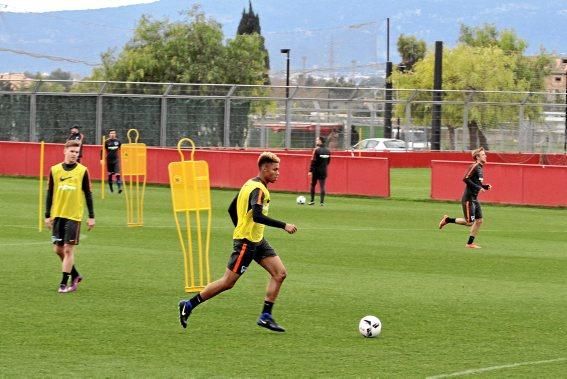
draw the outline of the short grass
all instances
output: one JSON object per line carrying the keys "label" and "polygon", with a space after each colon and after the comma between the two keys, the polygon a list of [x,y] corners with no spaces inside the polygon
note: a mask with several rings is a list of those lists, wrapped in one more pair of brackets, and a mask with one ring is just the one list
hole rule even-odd
{"label": "short grass", "polygon": [[[61,295],[55,292],[60,278],[59,263],[51,250],[48,231],[37,231],[37,182],[30,179],[0,178],[0,234],[2,298],[0,310],[0,377],[80,376],[87,377],[425,377],[473,370],[472,374],[497,377],[563,377],[567,371],[567,210],[484,205],[485,223],[477,241],[484,249],[476,251],[465,250],[466,229],[452,224],[439,232],[436,224],[443,213],[459,214],[460,204],[429,202],[428,170],[392,170],[392,199],[329,197],[326,207],[295,205],[295,194],[274,193],[270,212],[273,217],[297,224],[300,231],[290,236],[280,230],[268,229],[266,236],[287,265],[288,276],[274,310],[275,318],[289,330],[279,335],[254,325],[261,308],[267,276],[259,266],[253,265],[234,289],[200,306],[191,316],[187,331],[180,328],[177,318],[177,302],[184,297],[182,259],[173,220],[168,187],[149,186],[147,190],[144,228],[126,228],[124,198],[115,194],[102,201],[96,184],[97,227],[91,232],[83,232],[77,255],[77,266],[86,279],[76,293]],[[211,255],[213,277],[222,275],[231,247],[231,226],[226,209],[235,191],[213,191],[214,208]],[[369,313],[381,318],[384,332],[376,339],[364,339],[357,331],[358,320]]]}

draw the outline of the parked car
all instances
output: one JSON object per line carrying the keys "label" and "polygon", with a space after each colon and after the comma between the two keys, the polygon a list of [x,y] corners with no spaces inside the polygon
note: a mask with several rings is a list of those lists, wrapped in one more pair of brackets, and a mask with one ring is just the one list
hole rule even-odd
{"label": "parked car", "polygon": [[432,144],[428,140],[427,132],[423,129],[413,129],[404,131],[399,131],[395,137],[406,141],[408,147],[412,150],[430,150]]}
{"label": "parked car", "polygon": [[370,151],[407,151],[408,149],[406,142],[402,140],[397,139],[381,138],[369,138],[361,141],[352,147],[353,150]]}

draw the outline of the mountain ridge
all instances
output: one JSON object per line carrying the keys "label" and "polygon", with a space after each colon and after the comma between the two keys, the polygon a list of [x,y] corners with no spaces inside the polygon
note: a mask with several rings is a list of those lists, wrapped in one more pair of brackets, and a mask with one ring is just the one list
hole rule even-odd
{"label": "mountain ridge", "polygon": [[[304,71],[319,75],[335,74],[340,75],[363,71],[377,71],[386,60],[386,18],[390,17],[390,58],[395,63],[399,61],[396,49],[396,40],[400,34],[413,35],[426,41],[429,47],[438,39],[450,47],[456,45],[461,22],[472,27],[487,23],[496,25],[498,29],[511,29],[528,42],[527,54],[536,54],[542,46],[546,51],[559,54],[567,52],[564,42],[567,38],[567,28],[559,26],[567,24],[567,1],[559,0],[542,2],[478,0],[474,2],[459,3],[447,0],[431,0],[427,1],[409,0],[394,2],[359,0],[348,3],[337,0],[308,1],[290,0],[281,3],[268,0],[254,0],[252,4],[254,11],[259,14],[262,30],[270,56],[273,74],[282,74],[285,68],[285,58],[278,52],[282,47],[291,49],[291,72]],[[58,57],[70,58],[90,63],[100,63],[100,54],[111,48],[121,49],[130,38],[140,17],[145,13],[155,19],[167,18],[175,22],[182,19],[181,10],[188,10],[193,2],[188,4],[186,0],[163,0],[153,3],[92,10],[37,13],[0,13],[0,48]],[[37,58],[0,50],[0,72],[49,72],[58,68],[84,76],[89,75],[92,69],[89,65]],[[248,0],[202,0],[201,7],[206,15],[220,22],[226,38],[233,38],[243,10],[248,8]]]}

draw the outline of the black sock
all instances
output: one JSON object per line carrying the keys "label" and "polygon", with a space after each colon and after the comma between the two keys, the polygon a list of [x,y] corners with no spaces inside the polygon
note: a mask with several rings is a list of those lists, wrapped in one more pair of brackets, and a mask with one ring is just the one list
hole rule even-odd
{"label": "black sock", "polygon": [[475,237],[473,236],[469,236],[469,238],[467,244],[472,244],[474,241]]}
{"label": "black sock", "polygon": [[270,314],[272,313],[272,309],[274,304],[273,302],[265,301],[264,300],[264,304],[262,313],[266,313]]}
{"label": "black sock", "polygon": [[193,309],[199,305],[200,303],[204,302],[204,301],[199,293],[197,295],[190,299],[189,301],[191,308],[192,309]]}
{"label": "black sock", "polygon": [[60,284],[65,286],[67,285],[70,274],[71,273],[63,272],[62,275],[62,279]]}
{"label": "black sock", "polygon": [[456,218],[453,218],[447,217],[446,220],[447,223],[454,223],[456,222]]}
{"label": "black sock", "polygon": [[80,276],[79,272],[76,269],[75,265],[73,265],[72,268],[71,272],[71,276],[73,280],[79,276]]}

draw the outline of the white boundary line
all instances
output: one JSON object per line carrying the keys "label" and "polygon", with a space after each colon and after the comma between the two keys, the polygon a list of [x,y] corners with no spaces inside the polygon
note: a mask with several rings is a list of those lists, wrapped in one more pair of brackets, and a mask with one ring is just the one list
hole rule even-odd
{"label": "white boundary line", "polygon": [[436,379],[454,377],[479,374],[486,372],[518,367],[521,366],[538,365],[558,362],[567,361],[567,358],[563,357],[554,359],[537,361],[521,362],[503,365],[475,369],[471,369],[463,371],[457,372],[426,377],[426,379]]}

